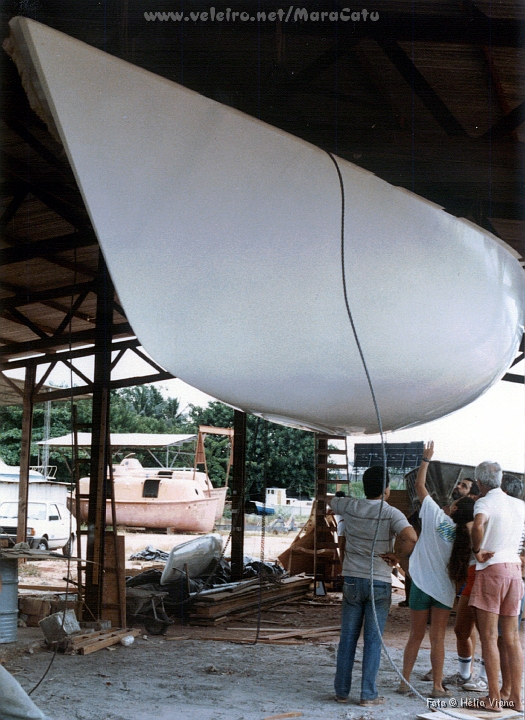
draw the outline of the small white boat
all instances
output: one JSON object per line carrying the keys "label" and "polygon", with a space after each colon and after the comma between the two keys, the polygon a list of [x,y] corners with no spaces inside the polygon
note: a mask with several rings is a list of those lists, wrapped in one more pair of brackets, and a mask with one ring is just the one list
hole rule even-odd
{"label": "small white boat", "polygon": [[[369,387],[347,313],[343,291],[341,246],[342,196],[337,167],[327,153],[295,137],[29,19],[17,17],[10,21],[11,35],[4,45],[18,66],[31,103],[66,149],[117,291],[131,325],[148,353],[173,374],[224,402],[277,422],[340,434],[376,433],[378,425]],[[337,158],[344,194],[344,265],[348,302],[371,378],[385,431],[432,421],[470,403],[502,377],[516,355],[524,324],[525,275],[513,250],[497,238],[468,221],[451,216],[427,200],[393,186],[353,164]]]}

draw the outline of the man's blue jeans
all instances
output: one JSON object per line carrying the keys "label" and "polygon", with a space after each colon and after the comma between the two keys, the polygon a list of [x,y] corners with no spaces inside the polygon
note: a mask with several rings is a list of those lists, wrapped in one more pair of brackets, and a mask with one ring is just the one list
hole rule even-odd
{"label": "man's blue jeans", "polygon": [[[353,667],[357,642],[364,622],[364,646],[362,666],[361,693],[360,700],[374,700],[378,695],[376,680],[381,660],[381,643],[375,623],[372,605],[370,582],[369,578],[344,577],[341,633],[337,657],[337,668],[334,686],[337,697],[346,698],[350,693]],[[382,636],[391,603],[391,583],[374,580],[373,584],[376,613],[381,635]]]}

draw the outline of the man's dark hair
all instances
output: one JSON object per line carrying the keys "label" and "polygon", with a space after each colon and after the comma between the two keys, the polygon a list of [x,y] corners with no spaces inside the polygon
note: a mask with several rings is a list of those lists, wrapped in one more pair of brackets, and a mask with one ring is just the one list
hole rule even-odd
{"label": "man's dark hair", "polygon": [[476,481],[475,480],[471,480],[471,487],[469,493],[470,496],[474,496],[478,497],[480,494],[480,490],[478,485]]}
{"label": "man's dark hair", "polygon": [[[363,485],[365,497],[369,499],[378,497],[382,494],[385,471],[382,466],[373,466],[368,468],[363,475]],[[386,483],[385,490],[389,483],[389,478],[388,471],[386,471]]]}
{"label": "man's dark hair", "polygon": [[346,497],[346,495],[344,491],[338,491],[335,493],[335,497]]}

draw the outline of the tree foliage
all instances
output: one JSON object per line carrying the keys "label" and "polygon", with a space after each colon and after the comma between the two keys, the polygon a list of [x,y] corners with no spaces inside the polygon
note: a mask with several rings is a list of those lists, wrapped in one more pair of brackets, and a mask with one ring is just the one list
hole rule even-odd
{"label": "tree foliage", "polygon": [[[0,407],[0,458],[9,465],[20,465],[20,450],[22,431],[22,407],[17,405]],[[72,405],[69,401],[53,403],[51,407],[51,437],[58,437],[71,432],[71,424]],[[38,465],[42,457],[42,450],[36,443],[44,438],[45,416],[45,409],[46,403],[40,403],[34,406],[32,440],[30,461],[32,465]],[[63,480],[70,480],[70,471],[60,451],[51,449],[49,456],[49,465],[57,465],[57,478]],[[74,403],[77,407],[78,423],[89,423],[91,419],[91,400],[81,400]]]}
{"label": "tree foliage", "polygon": [[[310,433],[289,428],[249,415],[247,419],[247,442],[246,455],[247,493],[256,498],[260,496],[266,486],[286,487],[290,494],[312,494],[314,485],[314,435]],[[191,406],[187,414],[181,412],[179,399],[165,398],[156,386],[144,385],[111,392],[110,419],[111,433],[197,433],[199,425],[209,425],[219,427],[233,427],[234,410],[219,402],[212,402],[207,407]],[[8,465],[19,465],[22,418],[22,406],[0,407],[0,456]],[[206,439],[206,453],[208,472],[213,483],[217,486],[224,485],[230,449],[229,437],[208,435]],[[55,402],[51,408],[50,437],[57,437],[72,432],[72,404],[68,402]],[[39,460],[37,441],[44,437],[44,403],[34,407],[34,415],[31,454],[31,464],[37,465]],[[62,452],[51,450],[49,464],[58,466],[57,479],[70,480],[70,471]],[[91,419],[91,400],[76,401],[79,423],[89,423]],[[136,452],[143,465],[151,465],[155,462],[148,453]],[[188,465],[188,458],[181,458],[175,465]]]}
{"label": "tree foliage", "polygon": [[[246,492],[254,498],[260,497],[265,487],[286,487],[290,494],[312,494],[314,489],[314,435],[308,432],[294,429],[269,422],[261,418],[249,415],[247,421],[246,466]],[[210,425],[220,427],[233,427],[234,410],[219,402],[212,402],[205,408],[191,406],[189,420],[194,423],[195,430],[199,425]],[[221,479],[225,474],[228,455],[228,439],[209,435],[206,440],[206,448],[208,471],[214,484],[222,484]]]}

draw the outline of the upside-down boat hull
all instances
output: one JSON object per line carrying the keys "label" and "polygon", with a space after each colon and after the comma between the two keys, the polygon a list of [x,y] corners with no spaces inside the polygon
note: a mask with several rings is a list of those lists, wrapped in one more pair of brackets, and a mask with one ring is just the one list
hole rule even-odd
{"label": "upside-down boat hull", "polygon": [[[7,49],[18,64],[35,107],[64,144],[82,192],[117,291],[133,329],[150,355],[175,375],[226,403],[283,423],[341,434],[377,432],[378,426],[374,404],[347,313],[343,291],[341,247],[342,195],[336,167],[327,153],[299,139],[30,20],[15,17]],[[389,184],[349,162],[337,158],[344,191],[344,267],[348,303],[375,392],[384,431],[432,421],[473,401],[503,375],[515,356],[523,330],[525,276],[513,251],[491,234],[465,220],[455,218],[428,201]]]}

